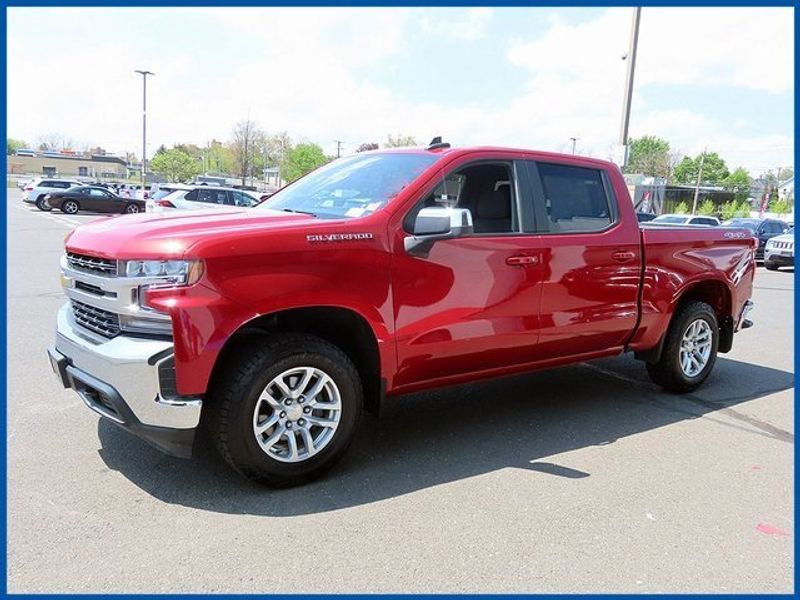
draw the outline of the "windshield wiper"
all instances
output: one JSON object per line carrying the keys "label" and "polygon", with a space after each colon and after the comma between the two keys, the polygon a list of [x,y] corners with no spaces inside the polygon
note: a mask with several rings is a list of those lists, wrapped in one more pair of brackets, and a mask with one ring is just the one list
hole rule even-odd
{"label": "windshield wiper", "polygon": [[317,214],[312,212],[288,208],[283,208],[279,210],[281,210],[285,212],[289,212],[293,213],[311,215],[309,216],[317,217]]}

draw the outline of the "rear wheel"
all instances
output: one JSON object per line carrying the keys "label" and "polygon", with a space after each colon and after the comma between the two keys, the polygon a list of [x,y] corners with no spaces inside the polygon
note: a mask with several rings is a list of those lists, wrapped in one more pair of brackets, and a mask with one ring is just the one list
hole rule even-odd
{"label": "rear wheel", "polygon": [[76,214],[79,210],[79,206],[77,202],[73,200],[67,200],[62,203],[61,208],[62,211],[67,214]]}
{"label": "rear wheel", "polygon": [[680,393],[689,392],[703,383],[710,373],[715,363],[719,339],[719,331],[716,315],[711,306],[704,302],[694,301],[681,306],[674,315],[669,327],[659,361],[655,363],[647,363],[648,373],[654,382],[669,391]]}
{"label": "rear wheel", "polygon": [[127,214],[136,214],[140,212],[142,212],[141,211],[138,205],[136,204],[131,203],[126,206],[124,212]]}
{"label": "rear wheel", "polygon": [[292,334],[279,334],[267,338],[236,356],[248,357],[240,362],[229,361],[216,378],[208,402],[211,434],[216,446],[228,464],[244,476],[274,487],[298,485],[318,477],[330,468],[343,456],[353,437],[360,414],[363,394],[359,375],[349,358],[335,346],[315,336]]}
{"label": "rear wheel", "polygon": [[36,206],[39,210],[47,212],[51,211],[52,207],[46,201],[44,195],[40,195],[37,199],[35,203]]}

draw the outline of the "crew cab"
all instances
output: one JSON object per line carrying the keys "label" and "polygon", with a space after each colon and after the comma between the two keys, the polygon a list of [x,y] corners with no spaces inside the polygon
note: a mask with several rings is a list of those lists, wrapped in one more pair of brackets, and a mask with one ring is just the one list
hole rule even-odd
{"label": "crew cab", "polygon": [[202,416],[220,453],[237,472],[272,486],[294,485],[318,476],[344,455],[363,409],[374,413],[399,394],[632,352],[645,363],[652,380],[667,390],[683,394],[702,384],[711,372],[718,352],[729,352],[736,331],[749,326],[756,240],[748,230],[639,225],[624,179],[613,163],[575,156],[502,148],[454,148],[436,142],[427,148],[365,152],[333,161],[284,188],[256,207],[130,215],[80,226],[67,238],[61,276],[68,301],[58,313],[56,341],[48,355],[63,385],[74,389],[91,410],[173,455],[188,457]]}

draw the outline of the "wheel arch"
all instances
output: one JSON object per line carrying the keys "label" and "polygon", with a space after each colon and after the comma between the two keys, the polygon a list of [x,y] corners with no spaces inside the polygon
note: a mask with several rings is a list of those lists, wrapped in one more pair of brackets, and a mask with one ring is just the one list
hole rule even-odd
{"label": "wheel arch", "polygon": [[285,309],[257,316],[243,324],[226,340],[218,355],[210,375],[212,382],[227,362],[236,358],[236,350],[247,344],[257,343],[259,337],[276,333],[302,333],[315,335],[337,346],[352,360],[363,382],[365,410],[377,416],[385,390],[385,383],[381,376],[381,358],[378,338],[366,318],[353,309],[337,306],[308,306]]}
{"label": "wheel arch", "polygon": [[667,333],[672,322],[680,307],[690,302],[699,301],[709,304],[716,314],[720,333],[718,352],[723,353],[729,352],[732,347],[735,323],[732,313],[732,302],[733,294],[728,284],[720,278],[707,277],[689,282],[676,292],[669,313],[669,318],[657,344],[652,348],[634,353],[636,358],[651,363],[656,363],[660,359]]}

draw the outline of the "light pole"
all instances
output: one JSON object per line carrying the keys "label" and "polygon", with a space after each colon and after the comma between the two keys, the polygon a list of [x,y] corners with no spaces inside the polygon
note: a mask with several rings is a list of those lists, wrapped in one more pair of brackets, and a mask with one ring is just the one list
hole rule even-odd
{"label": "light pole", "polygon": [[630,115],[633,87],[640,21],[641,7],[634,7],[629,50],[625,57],[628,62],[626,75],[625,92],[623,101],[622,122],[621,122],[619,143],[622,153],[620,166],[627,164],[627,150],[629,126]]}
{"label": "light pole", "polygon": [[569,138],[572,142],[572,154],[575,155],[576,149],[576,143],[579,138],[575,137],[571,137]]}
{"label": "light pole", "polygon": [[143,113],[142,148],[141,171],[141,178],[142,192],[144,195],[145,189],[146,165],[146,83],[148,75],[155,75],[155,73],[144,70],[135,70],[135,72],[143,76]]}

